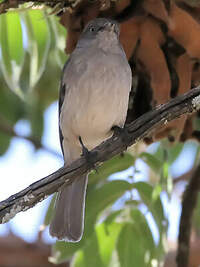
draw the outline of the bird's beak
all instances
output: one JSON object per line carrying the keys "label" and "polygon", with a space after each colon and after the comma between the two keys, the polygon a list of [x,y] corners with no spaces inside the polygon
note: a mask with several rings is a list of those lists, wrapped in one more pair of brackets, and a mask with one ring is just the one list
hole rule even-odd
{"label": "bird's beak", "polygon": [[103,25],[103,26],[99,28],[99,32],[100,31],[106,30],[106,31],[118,33],[118,30],[117,25],[111,22],[109,22]]}
{"label": "bird's beak", "polygon": [[110,22],[106,23],[106,25],[104,26],[104,30],[105,29],[111,32],[115,32],[116,31],[115,26],[115,24],[111,22]]}
{"label": "bird's beak", "polygon": [[111,31],[113,31],[114,33],[115,29],[115,24],[111,23],[110,22],[110,27]]}

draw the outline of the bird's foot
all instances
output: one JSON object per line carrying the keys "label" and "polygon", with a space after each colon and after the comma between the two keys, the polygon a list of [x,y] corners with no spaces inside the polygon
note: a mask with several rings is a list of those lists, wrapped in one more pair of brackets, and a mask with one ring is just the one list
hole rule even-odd
{"label": "bird's foot", "polygon": [[115,136],[119,136],[124,144],[126,145],[126,149],[130,144],[131,138],[127,128],[125,125],[124,128],[119,127],[119,126],[116,125],[112,127],[111,130],[113,130],[114,133],[112,134]]}
{"label": "bird's foot", "polygon": [[93,152],[89,151],[85,145],[84,144],[81,137],[79,135],[79,141],[81,145],[82,149],[82,153],[81,157],[82,156],[85,158],[88,165],[90,169],[94,169],[97,173],[97,168],[95,164],[94,160],[97,154],[96,150],[95,152]]}

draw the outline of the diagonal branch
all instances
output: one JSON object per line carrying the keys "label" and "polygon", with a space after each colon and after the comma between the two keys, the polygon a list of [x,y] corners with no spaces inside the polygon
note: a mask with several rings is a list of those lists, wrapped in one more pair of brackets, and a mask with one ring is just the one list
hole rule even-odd
{"label": "diagonal branch", "polygon": [[[169,102],[163,105],[161,105],[155,109],[145,114],[127,126],[127,133],[129,136],[127,145],[123,142],[122,136],[113,136],[94,149],[98,153],[94,153],[94,163],[98,165],[125,150],[127,146],[135,144],[154,131],[168,122],[177,118],[184,114],[192,113],[200,109],[200,86],[198,88],[191,90],[186,94],[176,97]],[[74,162],[69,166],[65,166],[44,178],[30,185],[30,186],[16,194],[1,202],[0,203],[0,223],[4,223],[8,221],[20,211],[24,211],[32,207],[53,193],[59,190],[63,186],[70,183],[75,179],[90,170],[90,169],[86,161],[83,157]]]}

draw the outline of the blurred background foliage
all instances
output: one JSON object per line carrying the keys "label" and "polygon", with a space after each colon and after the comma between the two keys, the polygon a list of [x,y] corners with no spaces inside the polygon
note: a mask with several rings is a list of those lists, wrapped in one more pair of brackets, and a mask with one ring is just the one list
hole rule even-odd
{"label": "blurred background foliage", "polygon": [[66,56],[63,51],[64,49],[66,32],[64,28],[60,25],[56,16],[50,16],[42,10],[37,9],[32,11],[28,9],[17,12],[11,12],[0,15],[0,44],[1,66],[0,81],[1,85],[0,92],[0,109],[1,123],[0,154],[3,155],[9,147],[10,140],[14,134],[13,127],[18,120],[25,119],[29,121],[31,126],[31,132],[28,138],[33,141],[36,148],[39,148],[44,127],[43,114],[45,109],[54,101],[58,99],[58,91],[61,68],[66,60]]}
{"label": "blurred background foliage", "polygon": [[[130,148],[124,155],[120,155],[106,162],[98,169],[98,173],[94,172],[90,174],[86,205],[85,229],[83,239],[78,243],[72,244],[64,242],[56,242],[52,247],[52,254],[49,260],[54,263],[59,263],[70,260],[71,266],[80,267],[91,267],[96,266],[101,267],[112,266],[133,267],[162,266],[167,249],[168,211],[162,198],[162,193],[169,202],[173,194],[180,191],[179,187],[187,177],[180,178],[185,170],[180,164],[186,156],[192,168],[198,162],[200,155],[200,150],[197,142],[190,142],[184,145],[179,143],[170,147],[166,140],[147,147],[141,144],[134,148]],[[11,11],[0,15],[0,141],[0,155],[3,156],[6,152],[13,137],[23,138],[31,141],[36,150],[44,147],[41,140],[44,129],[44,112],[50,104],[58,100],[59,81],[62,67],[67,58],[64,52],[65,45],[66,31],[60,24],[58,19],[55,15],[51,15],[48,9],[30,9],[25,6],[17,11]],[[15,124],[22,119],[29,122],[31,130],[29,135],[21,135],[15,131]],[[142,160],[148,167],[147,175],[136,179],[139,173],[135,164],[138,159]],[[52,198],[43,224],[48,225],[52,214],[54,198]],[[194,220],[194,229],[199,234],[200,217],[198,204]],[[55,153],[46,147],[50,153]],[[175,176],[179,176],[176,182]]]}

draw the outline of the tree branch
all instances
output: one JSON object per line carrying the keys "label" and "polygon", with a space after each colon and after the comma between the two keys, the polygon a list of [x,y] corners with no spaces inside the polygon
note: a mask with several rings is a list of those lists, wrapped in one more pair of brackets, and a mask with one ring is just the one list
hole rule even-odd
{"label": "tree branch", "polygon": [[[97,166],[103,162],[109,159],[125,150],[127,146],[135,144],[148,135],[151,135],[153,131],[164,125],[168,122],[179,117],[184,114],[192,113],[200,109],[200,86],[198,88],[191,90],[186,94],[176,97],[166,104],[162,105],[140,117],[136,120],[127,126],[127,133],[129,136],[129,140],[127,144],[124,144],[122,136],[113,136],[92,150],[97,152],[94,157],[94,162]],[[20,211],[24,211],[32,207],[53,193],[59,190],[63,186],[70,183],[75,179],[90,170],[90,169],[85,159],[81,157],[69,166],[65,166],[44,178],[30,185],[30,186],[16,194],[1,202],[0,203],[0,223],[4,223],[8,221]]]}
{"label": "tree branch", "polygon": [[189,261],[190,239],[192,223],[192,219],[194,210],[196,206],[198,197],[198,193],[200,189],[200,164],[195,170],[184,193],[183,197],[182,206],[182,210],[179,229],[178,246],[177,256],[176,260],[177,264],[177,267],[188,267]]}

